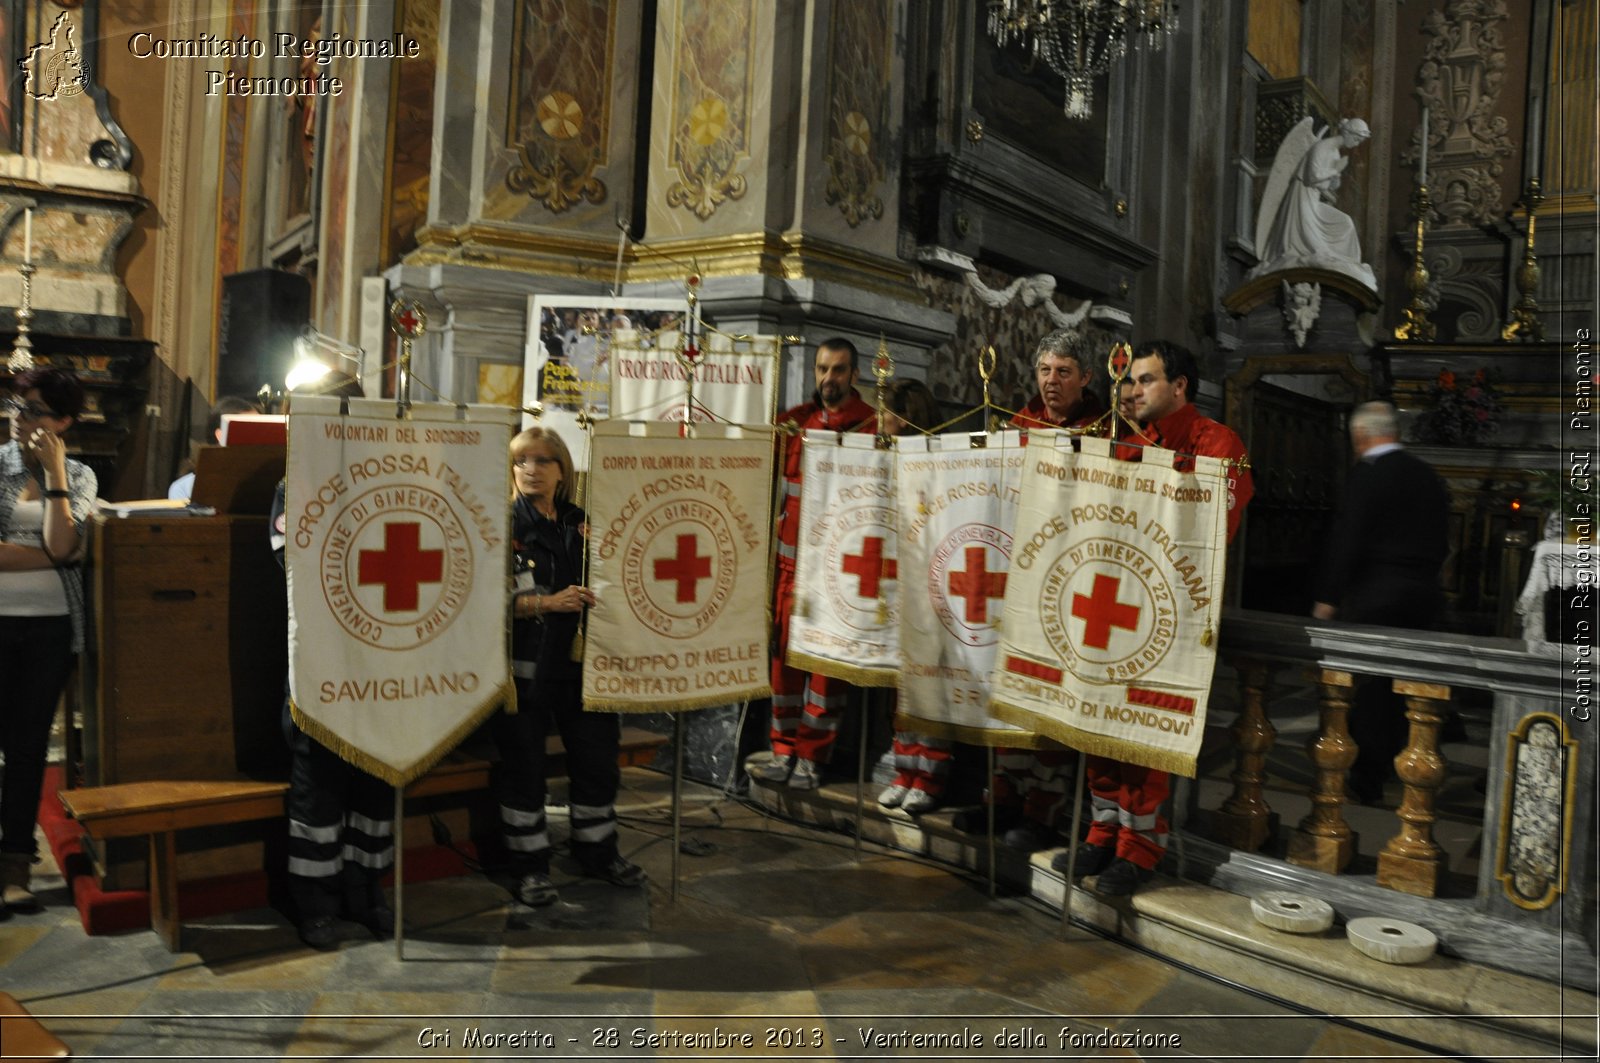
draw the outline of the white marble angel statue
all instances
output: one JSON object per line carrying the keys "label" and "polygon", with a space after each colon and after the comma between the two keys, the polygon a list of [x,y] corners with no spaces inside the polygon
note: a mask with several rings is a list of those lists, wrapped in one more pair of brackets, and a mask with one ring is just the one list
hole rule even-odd
{"label": "white marble angel statue", "polygon": [[1372,135],[1366,123],[1357,117],[1341,120],[1337,134],[1314,130],[1314,117],[1306,116],[1285,137],[1278,150],[1261,202],[1256,225],[1257,251],[1260,262],[1248,275],[1254,277],[1298,267],[1315,267],[1345,274],[1376,291],[1373,269],[1362,261],[1355,222],[1335,205],[1337,191],[1349,160],[1344,152],[1355,149]]}

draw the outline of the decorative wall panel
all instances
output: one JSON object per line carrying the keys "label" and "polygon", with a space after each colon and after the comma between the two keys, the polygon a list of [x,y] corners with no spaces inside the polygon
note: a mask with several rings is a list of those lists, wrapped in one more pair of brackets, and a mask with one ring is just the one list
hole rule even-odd
{"label": "decorative wall panel", "polygon": [[665,192],[668,206],[684,208],[702,220],[708,219],[725,200],[742,198],[748,183],[738,164],[749,157],[749,114],[754,72],[749,59],[756,49],[756,13],[753,0],[682,0],[673,50],[671,126],[668,169],[677,175]]}
{"label": "decorative wall panel", "polygon": [[512,102],[508,112],[507,145],[517,151],[521,162],[507,173],[506,183],[514,192],[525,192],[553,213],[562,213],[581,199],[595,205],[605,201],[609,190],[594,172],[607,161],[606,147],[609,134],[613,12],[607,0],[519,0],[514,28]]}
{"label": "decorative wall panel", "polygon": [[825,201],[837,206],[851,227],[883,217],[883,201],[878,191],[886,172],[891,137],[890,86],[893,0],[861,0],[834,5],[830,34],[830,60],[828,68],[829,131],[825,159],[829,174]]}
{"label": "decorative wall panel", "polygon": [[394,65],[394,93],[390,116],[388,187],[387,193],[388,213],[384,226],[384,244],[379,260],[387,266],[415,247],[415,231],[426,219],[430,185],[431,150],[434,119],[434,91],[439,35],[439,0],[404,0],[398,13],[400,31],[418,42],[419,57]]}

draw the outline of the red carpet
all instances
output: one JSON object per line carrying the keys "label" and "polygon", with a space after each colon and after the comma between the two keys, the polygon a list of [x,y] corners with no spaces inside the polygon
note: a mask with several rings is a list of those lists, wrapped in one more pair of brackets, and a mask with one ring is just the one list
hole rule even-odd
{"label": "red carpet", "polygon": [[[149,896],[146,890],[104,891],[97,884],[89,856],[84,852],[78,825],[67,816],[57,796],[63,777],[59,764],[48,766],[39,813],[39,823],[70,891],[86,932],[92,936],[150,927]],[[269,878],[263,871],[181,882],[179,893],[179,911],[185,920],[269,906]],[[405,882],[414,883],[461,875],[469,871],[460,854],[440,844],[406,848],[404,856]],[[469,839],[458,843],[458,848],[475,860],[476,848]]]}

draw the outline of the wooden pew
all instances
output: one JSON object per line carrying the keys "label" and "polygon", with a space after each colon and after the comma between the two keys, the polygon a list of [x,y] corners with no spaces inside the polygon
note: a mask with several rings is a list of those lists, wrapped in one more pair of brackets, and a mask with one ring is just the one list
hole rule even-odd
{"label": "wooden pew", "polygon": [[[287,782],[154,780],[61,791],[58,795],[68,814],[94,839],[148,836],[151,926],[171,951],[179,951],[181,928],[178,904],[176,837],[178,831],[284,817]],[[405,789],[407,800],[488,789],[491,765],[485,760],[451,756]],[[625,766],[647,764],[667,737],[637,728],[623,727],[618,764]],[[553,778],[564,774],[564,749],[558,736],[548,737],[549,775]]]}

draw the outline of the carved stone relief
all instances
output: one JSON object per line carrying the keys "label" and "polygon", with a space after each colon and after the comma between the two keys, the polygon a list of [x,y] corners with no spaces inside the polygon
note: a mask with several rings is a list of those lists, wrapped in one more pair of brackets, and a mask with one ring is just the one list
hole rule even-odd
{"label": "carved stone relief", "polygon": [[520,161],[507,173],[506,182],[511,191],[527,193],[553,213],[561,213],[583,200],[595,205],[605,201],[608,189],[594,172],[606,162],[611,72],[612,14],[606,0],[579,0],[555,6],[523,0],[518,5],[513,52],[512,105],[508,138]]}
{"label": "carved stone relief", "polygon": [[[1444,226],[1491,225],[1504,211],[1498,178],[1503,170],[1500,160],[1513,155],[1506,118],[1495,113],[1504,76],[1506,60],[1505,44],[1499,24],[1508,17],[1504,0],[1449,0],[1443,11],[1433,10],[1423,19],[1423,31],[1429,38],[1417,76],[1417,93],[1430,113],[1428,172],[1438,214]],[[1414,166],[1420,157],[1420,129],[1401,160]]]}

